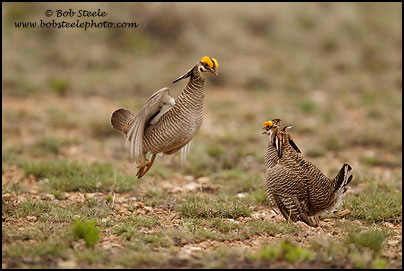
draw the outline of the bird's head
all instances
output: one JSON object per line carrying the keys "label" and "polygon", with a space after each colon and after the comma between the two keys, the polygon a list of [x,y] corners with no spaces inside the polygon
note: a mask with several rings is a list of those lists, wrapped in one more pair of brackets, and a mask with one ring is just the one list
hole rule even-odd
{"label": "bird's head", "polygon": [[268,121],[263,123],[262,131],[263,130],[262,134],[266,134],[269,135],[269,132],[274,129],[278,128],[282,125],[282,121],[279,119],[273,119],[272,121]]}
{"label": "bird's head", "polygon": [[191,76],[194,71],[199,72],[200,76],[205,79],[206,74],[210,74],[211,73],[216,75],[217,77],[218,73],[218,62],[215,58],[211,58],[207,56],[204,56],[199,62],[186,73],[175,80],[173,83],[188,77]]}
{"label": "bird's head", "polygon": [[197,63],[198,70],[201,74],[212,73],[216,75],[217,77],[218,73],[218,62],[215,58],[211,58],[207,56],[204,56],[198,64]]}

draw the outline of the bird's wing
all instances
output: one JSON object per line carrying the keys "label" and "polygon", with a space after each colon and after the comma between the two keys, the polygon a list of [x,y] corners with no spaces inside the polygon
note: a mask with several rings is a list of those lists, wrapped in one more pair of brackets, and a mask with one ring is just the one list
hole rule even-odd
{"label": "bird's wing", "polygon": [[304,195],[306,191],[305,189],[304,182],[300,173],[294,169],[291,169],[280,164],[278,164],[273,167],[267,169],[266,176],[268,184],[271,187],[272,193],[277,194],[279,198],[277,204],[282,203],[289,209],[293,208],[293,213],[298,214],[304,211],[303,209],[299,209],[299,206],[305,206],[297,199],[292,198],[296,195]]}
{"label": "bird's wing", "polygon": [[311,222],[307,215],[304,211],[303,204],[303,203],[298,200],[295,195],[290,195],[277,192],[279,193],[274,193],[274,198],[276,202],[279,209],[287,220],[291,217],[292,221],[300,218],[302,221],[311,226]]}
{"label": "bird's wing", "polygon": [[275,199],[277,202],[279,210],[281,211],[283,215],[287,221],[291,217],[292,221],[296,220],[300,220],[307,224],[308,225],[313,227],[317,227],[317,222],[316,222],[314,217],[312,216],[308,216],[304,211],[304,206],[303,208],[304,203],[299,201],[296,197],[297,196],[281,194],[280,193],[278,194],[274,194]]}
{"label": "bird's wing", "polygon": [[[130,157],[135,159],[136,162],[140,162],[142,158],[143,148],[143,138],[145,126],[149,123],[151,119],[159,114],[162,108],[166,105],[171,105],[170,109],[174,106],[175,102],[174,97],[170,96],[168,88],[162,88],[154,93],[149,99],[137,115],[128,131],[127,136],[128,140],[130,143],[129,145]],[[165,113],[169,110],[165,110],[164,114]]]}

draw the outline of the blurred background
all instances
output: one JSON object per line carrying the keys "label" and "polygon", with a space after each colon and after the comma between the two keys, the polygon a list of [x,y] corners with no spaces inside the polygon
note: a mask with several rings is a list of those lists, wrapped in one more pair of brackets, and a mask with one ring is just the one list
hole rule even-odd
{"label": "blurred background", "polygon": [[[264,173],[263,157],[267,139],[260,134],[262,122],[275,118],[281,118],[285,124],[293,125],[292,134],[305,155],[313,159],[321,169],[334,174],[345,161],[357,169],[363,167],[386,170],[402,167],[402,4],[395,3],[179,3],[3,3],[2,143],[3,165],[15,163],[20,160],[65,158],[77,160],[125,163],[134,171],[123,145],[123,137],[110,127],[110,115],[116,108],[125,107],[136,113],[153,92],[167,85],[176,98],[186,82],[170,83],[206,55],[216,58],[219,62],[219,77],[209,77],[206,83],[205,119],[200,131],[193,141],[189,162],[178,171],[196,176],[210,174],[222,169],[237,168]],[[141,25],[137,28],[107,29],[23,29],[15,27],[15,22],[48,21],[72,21],[90,21],[135,22]],[[47,9],[105,11],[109,14],[102,18],[48,18],[44,14]],[[177,158],[161,158],[159,164],[172,164]]]}

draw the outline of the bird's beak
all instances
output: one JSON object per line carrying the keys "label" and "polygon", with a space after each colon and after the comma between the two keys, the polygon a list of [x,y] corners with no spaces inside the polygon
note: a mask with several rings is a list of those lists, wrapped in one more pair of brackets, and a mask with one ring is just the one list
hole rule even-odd
{"label": "bird's beak", "polygon": [[209,68],[210,72],[211,72],[215,75],[218,76],[218,71],[214,68]]}

